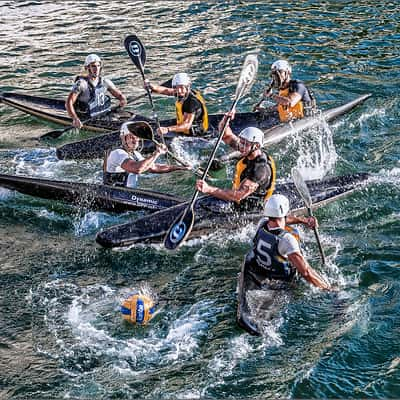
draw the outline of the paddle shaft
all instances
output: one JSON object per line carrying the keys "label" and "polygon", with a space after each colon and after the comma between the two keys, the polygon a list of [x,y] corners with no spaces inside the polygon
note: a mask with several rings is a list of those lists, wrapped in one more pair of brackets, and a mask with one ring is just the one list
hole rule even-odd
{"label": "paddle shaft", "polygon": [[[322,264],[325,264],[326,262],[324,251],[321,243],[319,234],[317,226],[313,228],[314,233],[317,243],[321,257]],[[312,211],[311,205],[307,205],[307,208],[308,214],[310,217],[314,217]]]}
{"label": "paddle shaft", "polygon": [[[158,116],[155,110],[153,99],[151,93],[151,91],[148,84],[148,81],[145,76],[144,69],[141,58],[137,57],[139,68],[143,81],[145,85],[145,89],[152,109],[153,119],[155,120],[157,128],[160,129],[160,124]],[[163,144],[165,145],[165,142],[163,137],[161,133],[160,136]]]}
{"label": "paddle shaft", "polygon": [[[208,174],[210,168],[220,143],[221,142],[224,135],[227,127],[231,119],[231,116],[228,116],[226,119],[220,134],[219,135],[212,151],[211,155],[202,175],[201,180],[204,180]],[[230,113],[235,109],[237,104],[241,97],[244,90],[244,86],[236,97],[230,108]],[[189,204],[188,209],[191,208],[193,209],[193,206],[200,192],[196,189]]]}
{"label": "paddle shaft", "polygon": [[[195,175],[199,177],[203,177],[202,173],[200,173],[200,170],[198,171],[195,170],[188,164],[173,153],[171,151],[167,150],[167,154],[174,160],[180,164],[185,167],[191,167],[191,168]],[[154,144],[158,146],[162,144],[153,138],[151,139],[150,139]]]}
{"label": "paddle shaft", "polygon": [[[64,133],[68,131],[73,129],[77,129],[75,126],[71,125],[61,130],[56,130],[48,132],[40,136],[40,139],[44,139],[49,137],[55,139],[59,137]],[[91,118],[86,119],[83,121],[81,121],[82,125],[83,126],[88,123],[92,121],[95,117],[91,117]],[[112,107],[109,112],[105,113],[103,114],[107,114],[110,112],[114,112],[121,107],[118,105],[113,107]]]}
{"label": "paddle shaft", "polygon": [[253,111],[257,111],[255,110],[260,106],[263,101],[267,99],[267,98],[264,94],[267,91],[269,92],[273,87],[273,81],[272,79],[269,85],[267,90],[266,90],[264,90],[262,98],[261,99],[253,108]]}

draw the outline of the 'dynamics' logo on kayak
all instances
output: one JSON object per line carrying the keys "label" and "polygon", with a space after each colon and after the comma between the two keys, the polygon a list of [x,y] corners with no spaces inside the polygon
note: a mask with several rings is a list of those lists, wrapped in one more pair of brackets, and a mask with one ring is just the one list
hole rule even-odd
{"label": "'dynamics' logo on kayak", "polygon": [[186,232],[187,228],[185,223],[184,221],[180,221],[179,223],[174,226],[170,233],[170,240],[172,243],[176,243],[180,241],[184,236]]}
{"label": "'dynamics' logo on kayak", "polygon": [[141,55],[141,47],[138,42],[134,41],[133,41],[129,43],[129,51],[133,56],[138,57]]}

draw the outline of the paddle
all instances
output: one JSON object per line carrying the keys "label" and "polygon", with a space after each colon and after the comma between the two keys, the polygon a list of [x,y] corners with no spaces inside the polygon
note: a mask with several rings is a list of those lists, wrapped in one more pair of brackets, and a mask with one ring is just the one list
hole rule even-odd
{"label": "paddle", "polygon": [[[152,141],[155,145],[161,145],[154,137],[154,133],[152,128],[147,122],[143,121],[135,121],[128,125],[128,129],[136,136],[144,140]],[[189,165],[178,157],[175,154],[168,150],[167,153],[170,157],[182,165],[186,167],[190,167],[194,174],[202,178],[202,170],[200,169],[197,171],[193,169],[191,165]]]}
{"label": "paddle", "polygon": [[[154,104],[149,85],[144,73],[144,67],[146,60],[146,52],[144,47],[140,40],[136,35],[132,34],[125,38],[124,43],[126,49],[133,63],[137,67],[141,74],[145,85],[145,89],[151,105],[153,115],[153,119],[155,120],[157,128],[161,128],[158,116],[155,110]],[[162,143],[165,144],[164,138],[161,134]]]}
{"label": "paddle", "polygon": [[[299,170],[294,167],[291,171],[292,178],[297,190],[302,198],[306,206],[309,216],[313,217],[312,208],[312,201],[310,193],[308,188]],[[313,227],[314,232],[321,256],[322,264],[325,264],[325,257],[323,249],[321,243],[317,227]]]}
{"label": "paddle", "polygon": [[[194,224],[194,205],[199,194],[199,190],[196,190],[193,195],[191,200],[184,212],[175,221],[170,227],[164,240],[164,245],[167,249],[172,250],[178,248],[190,234]],[[248,93],[255,80],[258,68],[258,60],[256,55],[248,55],[245,60],[240,76],[236,90],[235,97],[230,109],[230,113],[234,110],[241,97],[247,93]],[[231,118],[232,117],[228,116],[218,137],[208,162],[201,179],[205,179],[220,143]]]}
{"label": "paddle", "polygon": [[267,89],[265,91],[264,89],[263,95],[261,99],[253,108],[253,112],[257,111],[257,109],[261,104],[262,102],[268,98],[268,96],[266,96],[266,93],[268,93],[272,90],[274,81],[272,80],[271,80],[269,85]]}

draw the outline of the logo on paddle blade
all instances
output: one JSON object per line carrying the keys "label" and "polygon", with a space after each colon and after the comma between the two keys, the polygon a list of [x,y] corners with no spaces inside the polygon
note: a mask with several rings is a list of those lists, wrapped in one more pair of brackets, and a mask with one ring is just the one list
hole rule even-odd
{"label": "logo on paddle blade", "polygon": [[139,57],[141,54],[141,47],[138,42],[134,41],[133,41],[129,43],[129,52],[136,57]]}
{"label": "logo on paddle blade", "polygon": [[180,241],[184,236],[186,232],[187,228],[185,223],[184,221],[180,221],[179,223],[174,226],[170,233],[169,238],[172,243],[176,243]]}

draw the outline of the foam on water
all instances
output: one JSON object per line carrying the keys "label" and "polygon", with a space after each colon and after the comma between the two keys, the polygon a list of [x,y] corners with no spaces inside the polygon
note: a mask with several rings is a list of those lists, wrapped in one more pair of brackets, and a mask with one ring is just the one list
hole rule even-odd
{"label": "foam on water", "polygon": [[7,200],[11,198],[15,197],[16,194],[15,191],[10,190],[0,187],[0,200]]}
{"label": "foam on water", "polygon": [[[50,349],[41,348],[42,352],[64,361],[65,364],[77,365],[77,369],[85,369],[85,363],[90,364],[90,358],[94,358],[101,362],[112,362],[114,370],[121,374],[139,375],[146,372],[148,368],[155,368],[161,365],[174,363],[193,358],[199,349],[199,344],[206,336],[209,323],[214,320],[216,311],[213,301],[200,301],[192,305],[185,311],[168,308],[168,312],[162,310],[146,327],[138,327],[125,323],[119,315],[121,300],[135,288],[126,288],[118,291],[106,285],[91,285],[83,288],[57,280],[43,284],[33,295],[45,310],[44,322],[54,338],[56,348]],[[139,291],[145,290],[154,295],[150,287],[142,286]],[[83,364],[77,361],[84,357]],[[124,340],[118,332],[123,332]],[[166,328],[160,328],[166,324]]]}
{"label": "foam on water", "polygon": [[111,221],[116,218],[110,215],[103,212],[97,212],[91,211],[86,213],[81,217],[77,215],[73,222],[75,236],[79,237],[86,236],[95,232],[100,228],[106,223],[111,220]]}
{"label": "foam on water", "polygon": [[207,385],[209,389],[223,383],[225,378],[230,376],[234,373],[234,369],[243,361],[251,357],[256,350],[256,347],[250,343],[251,337],[247,334],[242,334],[226,341],[217,351],[212,359],[208,362],[207,369],[209,372],[209,376],[211,379],[211,384]]}
{"label": "foam on water", "polygon": [[[296,165],[306,179],[321,179],[333,168],[338,158],[333,141],[333,132],[329,126],[325,121],[322,121],[318,128],[312,130],[306,135],[295,135],[293,144],[297,147],[299,154]],[[313,140],[306,140],[311,136]]]}

